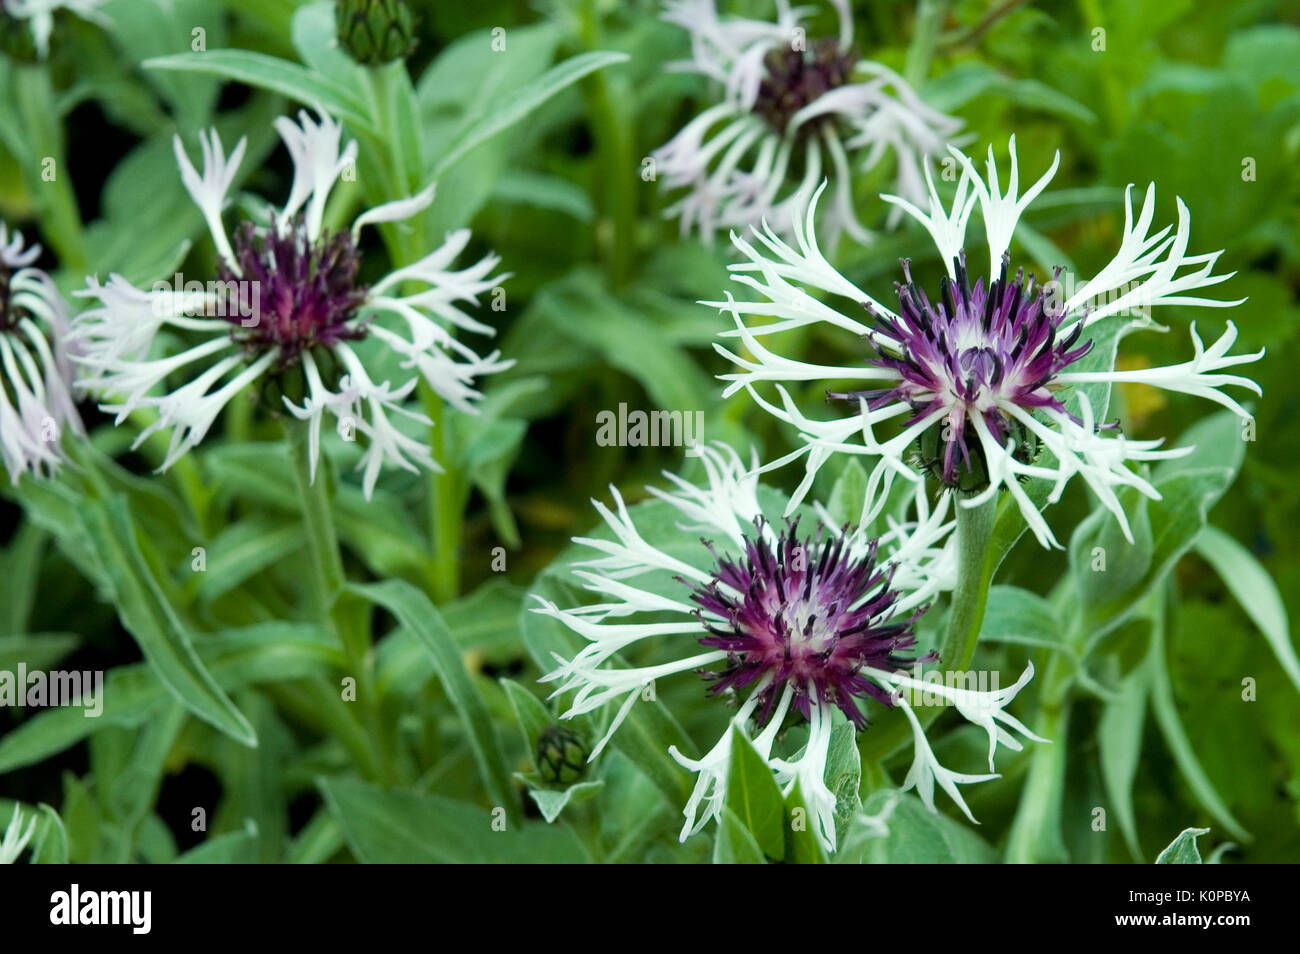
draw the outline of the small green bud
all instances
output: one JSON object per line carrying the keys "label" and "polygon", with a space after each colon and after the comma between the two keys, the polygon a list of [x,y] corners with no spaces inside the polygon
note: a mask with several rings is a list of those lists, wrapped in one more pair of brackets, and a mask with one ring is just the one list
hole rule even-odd
{"label": "small green bud", "polygon": [[569,730],[556,726],[549,726],[541,732],[538,741],[536,759],[538,771],[543,780],[550,784],[570,785],[579,780],[586,771],[588,751],[580,738]]}
{"label": "small green bud", "polygon": [[415,18],[405,0],[336,0],[336,22],[338,43],[361,65],[374,66],[405,58],[411,54],[417,45]]}

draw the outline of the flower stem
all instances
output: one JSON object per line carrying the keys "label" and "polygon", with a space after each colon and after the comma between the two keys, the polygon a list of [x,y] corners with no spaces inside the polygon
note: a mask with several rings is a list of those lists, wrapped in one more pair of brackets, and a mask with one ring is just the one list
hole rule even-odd
{"label": "flower stem", "polygon": [[48,63],[19,66],[14,72],[14,93],[17,115],[21,117],[27,154],[16,156],[28,178],[28,186],[42,224],[42,233],[57,252],[61,265],[71,273],[80,274],[88,270],[82,223],[75,192],[66,161],[66,140]]}
{"label": "flower stem", "polygon": [[426,414],[432,420],[431,443],[434,458],[445,468],[442,472],[432,471],[429,476],[432,559],[429,569],[429,581],[433,602],[440,605],[456,597],[460,588],[460,550],[463,521],[464,498],[458,474],[452,466],[451,442],[447,430],[447,423],[442,400],[429,389],[422,387]]}
{"label": "flower stem", "polygon": [[957,506],[958,583],[953,595],[947,628],[939,648],[941,664],[951,670],[965,670],[973,657],[985,611],[992,570],[986,566],[986,556],[996,514],[998,497],[993,495],[985,504],[972,508]]}
{"label": "flower stem", "polygon": [[1017,813],[1007,840],[1006,860],[1011,863],[1061,863],[1069,860],[1061,838],[1061,804],[1064,792],[1070,704],[1067,669],[1060,654],[1055,654],[1047,667],[1034,731],[1051,743],[1035,745],[1032,753]]}
{"label": "flower stem", "polygon": [[[601,184],[605,199],[603,211],[610,227],[608,259],[610,286],[616,290],[629,280],[635,264],[635,234],[637,219],[636,177],[632,131],[625,110],[617,107],[614,90],[606,71],[598,71],[583,83],[584,96],[600,163]],[[587,0],[582,11],[582,41],[591,50],[601,48],[599,17],[594,0]]]}
{"label": "flower stem", "polygon": [[314,596],[320,618],[328,618],[344,581],[344,575],[337,537],[333,521],[326,478],[322,473],[314,482],[311,476],[308,424],[295,422],[288,429],[295,480],[311,559]]}
{"label": "flower stem", "polygon": [[920,0],[917,7],[911,43],[908,50],[904,70],[904,77],[910,86],[917,87],[923,84],[928,74],[949,4],[947,0]]}
{"label": "flower stem", "polygon": [[[988,592],[995,567],[986,557],[996,515],[998,499],[994,497],[976,508],[957,507],[958,582],[953,594],[947,626],[939,647],[940,662],[948,671],[965,671],[973,658],[987,603]],[[910,737],[910,723],[897,711],[890,711],[870,729],[859,736],[859,751],[864,765],[879,762],[887,757]],[[916,713],[923,726],[928,726],[942,710],[932,706]]]}

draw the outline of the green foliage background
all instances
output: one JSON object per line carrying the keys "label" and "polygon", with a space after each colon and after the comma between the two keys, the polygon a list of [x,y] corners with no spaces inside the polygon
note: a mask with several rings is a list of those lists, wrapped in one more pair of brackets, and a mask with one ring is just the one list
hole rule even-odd
{"label": "green foliage background", "polygon": [[[662,687],[575,790],[526,795],[539,731],[550,718],[535,681],[560,633],[523,608],[528,591],[575,600],[564,569],[611,481],[633,502],[664,468],[694,474],[678,451],[596,446],[595,414],[619,406],[704,411],[707,437],[778,457],[792,439],[742,395],[720,400],[717,312],[697,304],[727,288],[728,246],[682,239],[640,164],[710,98],[703,79],[662,69],[688,46],[650,0],[423,3],[406,121],[342,116],[363,145],[360,180],[330,205],[333,224],[374,202],[364,135],[407,138],[409,192],[437,173],[439,196],[421,226],[427,237],[472,225],[470,254],[496,250],[510,273],[505,312],[481,311],[516,367],[487,381],[484,416],[446,420],[447,496],[466,506],[453,587],[434,556],[442,527],[423,477],[387,472],[369,504],[352,472],[356,446],[327,441],[332,508],[351,587],[328,624],[312,612],[291,464],[279,425],[238,407],[181,467],[155,478],[164,441],[127,450],[143,419],[118,429],[92,415],[98,486],[26,481],[4,490],[10,531],[0,558],[0,667],[106,669],[106,712],[94,721],[75,711],[0,711],[0,823],[18,801],[40,817],[36,858],[78,861],[663,861],[810,859],[819,849],[772,836],[772,818],[729,813],[717,834],[676,842],[688,778],[666,755],[667,744],[708,745],[727,720],[690,679]],[[1300,688],[1279,661],[1300,608],[1300,387],[1300,12],[1290,3],[1149,0],[1012,3],[951,3],[922,89],[929,101],[965,119],[976,157],[1016,133],[1023,174],[1037,173],[1061,150],[1061,168],[1014,251],[1044,270],[1063,262],[1087,274],[1109,260],[1122,232],[1124,186],[1157,182],[1158,221],[1175,221],[1175,194],[1192,210],[1192,251],[1226,249],[1219,269],[1238,273],[1216,292],[1250,301],[1228,312],[1156,314],[1172,331],[1128,336],[1120,353],[1135,365],[1185,361],[1190,320],[1212,341],[1228,316],[1241,328],[1241,350],[1269,350],[1248,372],[1263,386],[1253,442],[1242,443],[1237,422],[1192,399],[1120,388],[1110,407],[1132,437],[1202,437],[1193,463],[1160,475],[1165,504],[1147,509],[1152,546],[1128,558],[1129,590],[1091,593],[1086,558],[1102,527],[1078,485],[1046,517],[1069,549],[1049,553],[1022,539],[1000,566],[980,648],[982,665],[1017,672],[1032,657],[1040,672],[1015,707],[1034,727],[1056,718],[1053,744],[999,755],[1000,780],[966,789],[978,830],[941,802],[939,818],[905,800],[886,840],[850,836],[836,860],[1149,861],[1185,827],[1207,827],[1203,849],[1233,842],[1224,862],[1300,861]],[[226,142],[250,139],[237,188],[272,199],[286,195],[291,171],[270,120],[300,105],[270,78],[202,56],[239,49],[300,64],[347,87],[356,69],[330,46],[330,5],[278,0],[108,0],[105,26],[62,16],[47,68],[0,61],[0,218],[41,242],[65,292],[116,271],[137,282],[211,273],[215,254],[176,171],[170,140],[215,123]],[[887,292],[905,255],[925,278],[939,274],[927,237],[905,228],[864,249],[843,242],[834,260],[855,283]],[[916,54],[913,5],[870,0],[853,4],[861,52],[902,71]],[[862,770],[849,742],[835,776],[871,809],[906,771],[906,751]],[[942,722],[931,733],[944,764],[978,771],[979,734]],[[834,364],[862,359],[860,342],[808,334],[790,355]],[[863,221],[882,223],[886,172],[855,183]],[[403,237],[389,232],[365,252],[376,276]],[[829,466],[815,488],[822,500],[853,477]],[[638,518],[671,540],[671,519],[648,503]],[[147,67],[152,57],[187,57],[198,25],[210,52]],[[340,679],[358,678],[359,702],[340,702]],[[755,0],[730,8],[766,18],[771,7]],[[40,177],[45,156],[63,171],[52,184]],[[827,4],[809,32],[835,29]],[[506,52],[492,53],[492,29],[505,27]],[[192,831],[193,808],[206,809],[207,832]],[[788,491],[799,475],[788,469],[770,479]],[[506,547],[507,571],[493,572],[495,548]],[[517,120],[497,132],[491,123],[517,107]],[[196,546],[205,547],[207,570],[191,570]]]}

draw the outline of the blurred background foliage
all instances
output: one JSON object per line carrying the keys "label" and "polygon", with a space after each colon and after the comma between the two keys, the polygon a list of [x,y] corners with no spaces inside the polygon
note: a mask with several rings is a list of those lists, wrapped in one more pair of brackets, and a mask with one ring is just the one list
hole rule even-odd
{"label": "blurred background foliage", "polygon": [[[729,246],[682,238],[641,163],[710,98],[706,81],[662,68],[687,54],[687,39],[650,0],[484,0],[470,4],[417,0],[421,42],[408,64],[431,153],[473,119],[521,95],[551,64],[585,50],[621,50],[631,58],[559,93],[517,125],[468,152],[440,177],[432,233],[471,225],[471,255],[496,249],[510,273],[504,313],[485,313],[514,369],[487,382],[486,419],[458,423],[468,505],[460,597],[441,608],[519,768],[530,764],[498,676],[528,685],[539,675],[519,628],[524,590],[595,518],[588,502],[615,482],[631,501],[665,469],[693,473],[678,449],[597,447],[596,413],[620,406],[704,411],[705,436],[772,458],[792,448],[791,437],[741,395],[723,403],[715,375],[727,369],[711,346],[722,321],[706,306],[726,289]],[[1061,171],[1028,216],[1019,255],[1041,274],[1057,263],[1086,275],[1110,259],[1123,231],[1123,187],[1157,182],[1158,222],[1174,222],[1176,195],[1191,209],[1192,252],[1225,249],[1219,270],[1238,274],[1215,291],[1246,304],[1196,316],[1210,341],[1229,316],[1241,328],[1241,350],[1269,349],[1250,373],[1265,388],[1240,474],[1209,518],[1260,560],[1278,584],[1291,619],[1300,618],[1300,387],[1300,8],[1280,1],[1080,0],[1076,3],[956,0],[944,21],[922,90],[928,100],[964,118],[975,157],[1017,135],[1022,176],[1037,175],[1060,149]],[[67,292],[115,270],[138,282],[210,272],[214,253],[175,170],[170,138],[215,123],[226,141],[251,140],[237,186],[267,198],[286,195],[291,169],[269,122],[296,104],[204,75],[142,68],[147,58],[190,49],[194,25],[205,28],[207,48],[240,47],[298,61],[293,0],[108,0],[105,27],[64,16],[43,78],[0,59],[0,218],[47,246],[42,260]],[[230,691],[263,743],[248,751],[158,695],[117,717],[22,751],[0,739],[0,794],[58,808],[74,860],[166,860],[202,840],[189,827],[191,805],[218,805],[209,824],[231,858],[317,860],[383,855],[386,845],[358,845],[355,819],[376,806],[424,833],[427,812],[342,775],[348,745],[311,702],[326,682],[309,665],[252,671]],[[142,528],[157,522],[146,557],[187,614],[206,632],[291,615],[299,543],[277,424],[236,411],[194,468],[146,480],[160,446],[127,451],[130,435],[89,412],[97,446],[113,458]],[[1178,605],[1165,630],[1172,695],[1207,777],[1247,833],[1225,860],[1262,862],[1300,859],[1300,698],[1252,622],[1200,555],[1177,564]],[[0,654],[67,668],[116,669],[123,696],[148,692],[137,647],[96,593],[96,567],[55,531],[54,503],[36,519],[32,499],[12,494],[5,506],[5,633],[46,633],[38,648],[0,636]],[[412,740],[415,783],[451,819],[488,809],[465,739],[439,682],[398,628],[377,650],[377,671],[401,701],[375,714]],[[403,473],[386,474],[368,507],[348,471],[357,450],[334,440],[339,524],[352,577],[422,579],[424,483]],[[1135,826],[1148,857],[1192,823],[1218,827],[1186,783],[1155,720],[1138,719],[1141,757],[1133,781]],[[1117,830],[1098,838],[1086,828],[1089,806],[1106,804],[1097,748],[1107,728],[1100,699],[1077,705],[1069,736],[1066,846],[1073,861],[1132,860]],[[677,815],[614,753],[593,823],[609,845],[635,819],[647,845],[638,858],[695,860],[703,847],[676,848]],[[905,255],[926,281],[940,274],[926,238],[904,229],[865,249],[843,242],[835,258],[851,280],[885,297]],[[1175,439],[1208,412],[1202,401],[1125,386],[1111,404],[1127,435]],[[913,4],[858,0],[856,42],[863,54],[903,71],[915,53]],[[1001,781],[968,792],[985,843],[999,846],[1012,822],[1025,765],[1009,758]],[[1120,350],[1130,366],[1186,361],[1188,313],[1173,307],[1155,316],[1172,330],[1131,335]],[[1045,552],[1023,541],[997,580],[1047,596],[1068,570],[1065,552]],[[809,334],[789,345],[828,365],[863,359],[860,341]],[[888,170],[855,184],[862,221],[883,228]],[[1092,507],[1078,482],[1047,515],[1063,541]],[[690,685],[662,699],[688,732],[715,717]],[[565,858],[574,848],[552,829],[515,850]],[[203,540],[221,573],[186,574],[192,546]],[[355,188],[331,205],[330,221],[343,222],[363,199]],[[835,29],[834,11],[822,4],[809,35]],[[767,0],[742,0],[729,9],[768,18]],[[62,156],[65,174],[43,182],[40,160]],[[507,53],[484,53],[495,27],[506,27]],[[492,548],[508,545],[508,571],[493,573]],[[38,717],[3,711],[0,732]],[[1257,702],[1240,701],[1244,677],[1258,680]],[[792,467],[769,478],[789,490],[800,474]],[[839,474],[829,466],[817,485],[824,500]],[[1005,648],[990,648],[990,661],[1015,664]],[[801,396],[815,409],[818,385]]]}

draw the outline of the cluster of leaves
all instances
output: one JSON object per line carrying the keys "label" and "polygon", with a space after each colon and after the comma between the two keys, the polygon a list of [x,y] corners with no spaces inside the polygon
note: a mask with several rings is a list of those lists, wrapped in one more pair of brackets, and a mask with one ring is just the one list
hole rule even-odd
{"label": "cluster of leaves", "polygon": [[[596,413],[619,406],[704,411],[707,437],[777,457],[791,438],[743,399],[720,400],[717,313],[696,304],[726,288],[728,250],[681,238],[640,165],[709,95],[702,80],[662,69],[687,47],[653,1],[555,0],[528,11],[515,2],[416,3],[420,43],[407,63],[361,69],[335,46],[332,4],[279,0],[108,0],[100,24],[62,18],[50,61],[36,67],[0,60],[0,218],[35,232],[64,291],[113,271],[145,286],[176,271],[210,275],[214,253],[176,171],[170,138],[211,125],[250,146],[235,189],[280,196],[289,173],[270,120],[304,103],[324,106],[361,142],[360,175],[327,210],[330,222],[438,181],[437,201],[412,233],[387,228],[372,257],[467,224],[511,273],[506,313],[490,316],[515,367],[489,382],[481,416],[448,416],[443,490],[466,514],[453,593],[432,557],[440,527],[423,477],[386,474],[369,503],[350,474],[357,446],[327,438],[325,474],[349,583],[328,617],[314,610],[290,455],[276,423],[238,406],[202,449],[159,478],[164,441],[127,449],[145,416],[120,429],[90,414],[94,483],[24,481],[6,491],[7,541],[0,555],[0,668],[105,670],[104,712],[0,710],[0,825],[19,803],[36,822],[35,861],[172,861],[1121,861],[1198,859],[1195,823],[1237,843],[1226,860],[1293,861],[1300,849],[1300,671],[1286,622],[1300,614],[1300,493],[1294,481],[1300,434],[1293,380],[1300,259],[1300,28],[1275,24],[1274,5],[1158,1],[1004,4],[995,20],[977,0],[952,3],[922,95],[964,118],[982,148],[1017,133],[1022,169],[1043,169],[1060,148],[1063,170],[1029,215],[1012,254],[1082,272],[1108,259],[1120,236],[1122,186],[1156,180],[1167,219],[1178,193],[1193,211],[1195,248],[1222,248],[1244,346],[1271,351],[1252,371],[1265,389],[1249,443],[1235,417],[1137,388],[1089,395],[1134,437],[1170,436],[1199,450],[1152,471],[1162,500],[1126,499],[1135,546],[1075,487],[1048,514],[1067,550],[1046,554],[1031,541],[1016,507],[1003,504],[982,571],[990,589],[978,667],[1017,673],[1032,658],[1039,674],[1017,701],[1025,721],[1054,742],[999,756],[1003,779],[967,790],[979,830],[895,792],[909,759],[901,717],[879,710],[858,746],[846,725],[835,731],[828,768],[842,848],[829,860],[807,829],[800,792],[783,796],[749,745],[736,738],[723,818],[715,831],[677,842],[691,778],[667,753],[719,737],[730,715],[688,678],[657,687],[586,770],[556,777],[539,756],[556,715],[534,681],[577,644],[554,620],[527,611],[534,594],[565,604],[582,600],[568,569],[595,517],[586,501],[614,481],[633,502],[664,466],[691,475],[678,450],[596,446]],[[836,261],[863,288],[893,281],[901,256],[922,276],[939,274],[928,240],[904,229],[865,249],[842,243]],[[857,12],[865,54],[903,70],[914,28],[911,5],[867,2]],[[1183,361],[1185,314],[1169,309],[1174,334],[1124,337],[1125,361]],[[839,515],[858,513],[863,472],[852,464],[826,467],[814,490]],[[943,763],[978,771],[985,742],[939,718],[930,731]],[[671,551],[691,544],[661,501],[634,503],[645,538]],[[861,361],[862,342],[804,335],[788,355]],[[1125,325],[1099,328],[1090,361],[1113,362]],[[883,217],[874,176],[857,183],[858,207]],[[575,745],[590,745],[602,726],[574,720]],[[797,475],[777,472],[771,494],[790,489]],[[764,3],[734,6],[767,17]]]}

